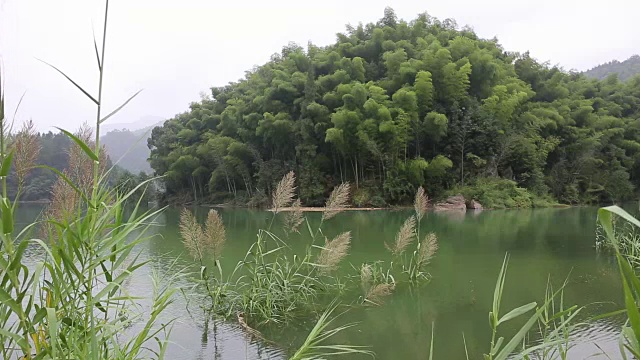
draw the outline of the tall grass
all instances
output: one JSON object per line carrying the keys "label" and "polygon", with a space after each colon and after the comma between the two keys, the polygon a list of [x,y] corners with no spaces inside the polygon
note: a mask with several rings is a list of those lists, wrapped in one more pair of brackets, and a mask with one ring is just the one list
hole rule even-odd
{"label": "tall grass", "polygon": [[[382,260],[369,264],[345,265],[351,243],[351,233],[347,231],[332,237],[325,235],[325,229],[334,217],[344,210],[349,201],[351,187],[347,183],[337,186],[327,200],[318,224],[309,220],[300,207],[300,200],[296,198],[295,176],[292,172],[285,175],[276,187],[272,197],[272,216],[266,228],[259,230],[254,243],[232,269],[223,269],[218,259],[221,255],[220,251],[215,252],[213,271],[206,267],[207,232],[188,209],[182,212],[180,224],[182,238],[186,248],[202,268],[196,279],[198,286],[206,295],[198,302],[206,314],[205,327],[211,316],[226,319],[236,319],[251,336],[261,337],[259,329],[269,325],[283,326],[294,320],[305,318],[314,313],[322,313],[316,326],[298,352],[292,355],[294,359],[302,358],[315,359],[325,350],[335,354],[352,354],[364,349],[348,346],[319,345],[338,332],[350,327],[328,328],[334,307],[330,306],[328,312],[323,312],[329,302],[357,305],[381,305],[395,290],[397,282],[417,283],[428,278],[426,268],[437,248],[437,240],[434,234],[427,235],[424,241],[414,244],[413,255],[407,255],[407,266],[400,267]],[[423,190],[416,198],[416,212],[399,231],[391,250],[394,257],[403,256],[419,232],[415,219],[424,217],[426,209],[426,197]],[[286,235],[303,234],[310,240],[302,253],[296,253],[274,231],[278,219],[282,220],[282,230]],[[224,239],[224,225],[216,221],[219,237]],[[216,210],[210,210],[209,214],[215,214],[218,219]],[[363,292],[357,296],[358,287]],[[187,294],[190,299],[195,294]],[[354,269],[353,273],[345,270]]]}
{"label": "tall grass", "polygon": [[[7,197],[7,177],[13,164],[20,188],[24,185],[24,177],[35,165],[38,150],[33,141],[33,125],[29,123],[15,136],[15,141],[8,143],[11,125],[5,116],[4,89],[0,78],[0,174],[2,193],[0,200],[1,223],[0,241],[0,353],[4,359],[133,359],[164,356],[172,321],[161,314],[172,301],[175,290],[171,283],[182,274],[178,270],[173,277],[153,280],[154,292],[150,297],[150,311],[145,311],[137,305],[137,298],[130,294],[127,285],[135,272],[148,262],[139,260],[137,246],[147,239],[146,232],[160,210],[142,211],[139,201],[127,212],[124,205],[134,192],[123,193],[108,187],[106,181],[110,169],[105,169],[106,157],[100,143],[100,125],[132,99],[104,117],[102,107],[109,0],[105,2],[104,25],[100,52],[95,41],[99,84],[96,98],[55,66],[50,65],[86,95],[96,106],[95,134],[85,127],[75,134],[60,128],[72,141],[71,164],[66,170],[48,168],[60,176],[52,195],[53,201],[41,221],[29,224],[23,229],[17,229],[15,217],[20,191],[13,200]],[[28,248],[38,249],[42,256],[35,258],[25,256]],[[36,227],[42,227],[41,237],[36,237]],[[148,186],[146,182],[138,185],[134,191]]]}

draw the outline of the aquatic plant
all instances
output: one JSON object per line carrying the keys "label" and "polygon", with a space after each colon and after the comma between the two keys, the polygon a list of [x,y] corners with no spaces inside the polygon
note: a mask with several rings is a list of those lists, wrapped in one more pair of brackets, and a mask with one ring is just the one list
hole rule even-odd
{"label": "aquatic plant", "polygon": [[[100,144],[100,125],[126,105],[135,95],[105,117],[102,111],[102,97],[109,0],[105,5],[101,52],[94,40],[99,75],[98,96],[94,97],[60,70],[50,65],[85,94],[96,106],[95,139],[87,125],[75,134],[60,128],[73,142],[70,167],[64,170],[48,168],[60,177],[53,194],[53,201],[41,222],[28,223],[24,229],[18,229],[14,215],[20,201],[19,194],[11,200],[7,195],[7,180],[11,166],[15,167],[18,184],[34,166],[37,150],[33,143],[33,123],[27,123],[10,144],[8,140],[11,125],[5,115],[4,88],[0,77],[0,173],[2,192],[0,199],[1,224],[0,239],[0,355],[6,359],[114,359],[163,358],[173,319],[163,317],[164,310],[171,304],[176,289],[173,284],[183,273],[177,268],[160,282],[157,274],[152,275],[153,295],[133,294],[128,287],[132,274],[149,262],[139,260],[137,246],[148,238],[147,231],[161,210],[142,211],[139,201],[127,212],[124,205],[134,191],[124,193],[109,187],[106,180],[111,169],[106,169],[106,156]],[[149,297],[149,309],[144,310],[136,302],[140,295]],[[41,238],[34,237],[38,225],[43,228]],[[142,182],[133,191],[145,188],[149,182]]]}

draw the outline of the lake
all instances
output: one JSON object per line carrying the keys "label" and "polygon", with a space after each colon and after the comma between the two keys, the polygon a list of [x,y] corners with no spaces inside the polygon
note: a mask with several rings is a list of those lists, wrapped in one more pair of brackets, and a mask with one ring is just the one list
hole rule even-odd
{"label": "lake", "polygon": [[[377,359],[427,359],[433,323],[435,326],[435,359],[465,359],[463,333],[471,359],[480,359],[488,349],[491,335],[488,318],[497,276],[506,253],[511,254],[503,299],[502,314],[517,306],[543,299],[548,280],[558,287],[569,277],[564,295],[566,304],[588,305],[584,312],[584,317],[622,308],[621,287],[616,262],[609,256],[594,249],[597,207],[563,209],[504,210],[458,213],[428,213],[422,221],[421,233],[434,232],[438,235],[439,249],[429,268],[432,278],[430,282],[417,288],[401,287],[381,306],[357,307],[343,315],[341,321],[359,323],[336,338],[339,343],[370,346]],[[199,311],[186,312],[184,299],[180,298],[171,307],[169,314],[178,318],[172,333],[169,359],[283,359],[286,348],[303,340],[315,320],[279,329],[266,329],[265,336],[278,344],[261,344],[251,340],[234,322],[210,324],[205,334],[202,316]],[[392,243],[396,233],[411,211],[348,211],[340,214],[325,224],[326,235],[331,237],[349,229],[352,233],[352,247],[347,261],[358,267],[360,263],[391,258],[383,243]],[[156,235],[141,248],[143,258],[152,259],[152,265],[139,272],[128,286],[133,293],[146,294],[151,293],[151,283],[148,276],[152,269],[161,273],[173,270],[170,264],[179,256],[178,266],[198,267],[188,258],[178,233],[178,209],[168,209],[157,220],[159,225],[152,230]],[[258,229],[266,227],[273,214],[264,211],[241,209],[221,209],[221,214],[227,230],[227,240],[222,260],[223,268],[232,268],[243,256],[256,237]],[[618,358],[619,320],[607,319],[593,323],[577,332],[575,347],[570,351],[571,358],[580,359],[599,354],[604,348],[613,359]],[[294,248],[303,248],[310,240],[304,236],[295,234],[284,238]],[[22,208],[22,222],[34,218],[41,210],[36,205]],[[507,336],[516,330],[518,322],[504,328]],[[307,213],[312,222],[318,221],[320,213]],[[205,216],[207,209],[198,208],[198,216]],[[340,271],[350,271],[348,265]]]}

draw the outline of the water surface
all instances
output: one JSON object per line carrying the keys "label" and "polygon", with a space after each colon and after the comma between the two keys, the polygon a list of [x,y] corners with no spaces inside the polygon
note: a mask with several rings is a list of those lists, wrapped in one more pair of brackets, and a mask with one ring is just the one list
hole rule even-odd
{"label": "water surface", "polygon": [[[615,263],[611,257],[594,250],[597,208],[507,210],[459,213],[429,213],[422,222],[422,233],[433,232],[438,236],[439,250],[429,269],[433,279],[427,285],[412,289],[402,286],[381,307],[365,307],[352,310],[342,320],[359,322],[357,326],[343,333],[335,340],[344,343],[370,346],[378,359],[427,359],[433,323],[435,326],[435,359],[464,359],[463,333],[471,359],[481,359],[483,353],[488,351],[490,332],[488,321],[496,279],[505,254],[511,254],[502,309],[503,314],[515,307],[533,301],[542,301],[548,280],[558,287],[568,276],[569,282],[565,290],[565,304],[588,305],[584,312],[588,316],[622,307],[620,282]],[[205,333],[202,316],[196,311],[187,314],[182,298],[169,309],[179,320],[173,328],[169,359],[284,359],[286,348],[301,341],[312,325],[312,319],[302,325],[269,330],[264,334],[277,340],[278,345],[257,343],[248,338],[234,323],[212,323]],[[353,240],[349,262],[357,266],[364,261],[390,260],[384,242],[391,242],[410,211],[353,211],[340,214],[325,224],[325,234],[330,237],[348,230],[352,231]],[[196,266],[187,256],[178,234],[178,209],[169,209],[158,218],[159,226],[152,230],[158,234],[142,247],[143,257],[152,259],[152,266],[138,273],[129,285],[136,292],[151,293],[149,275],[152,270],[168,276],[179,266]],[[256,237],[258,229],[267,226],[272,215],[267,212],[243,209],[222,209],[221,214],[227,229],[227,241],[223,256],[223,268],[231,268],[242,257]],[[617,358],[617,339],[620,323],[615,320],[602,320],[578,331],[576,345],[570,353],[572,359],[601,358],[600,348],[607,350],[611,358]],[[304,236],[295,234],[284,239],[294,248],[303,248],[310,240]],[[33,207],[23,210],[25,219],[34,217],[39,209]],[[505,336],[511,335],[518,323],[504,327]],[[319,214],[310,213],[311,222],[317,222]],[[198,209],[199,216],[205,216],[207,209]],[[171,267],[177,257],[179,261]]]}

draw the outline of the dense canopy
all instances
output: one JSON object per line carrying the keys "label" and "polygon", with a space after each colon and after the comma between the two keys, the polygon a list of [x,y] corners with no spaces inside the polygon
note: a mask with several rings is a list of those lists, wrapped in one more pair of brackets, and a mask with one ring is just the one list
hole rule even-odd
{"label": "dense canopy", "polygon": [[469,28],[461,28],[452,20],[441,21],[423,13],[410,23],[399,19],[390,8],[377,23],[347,27],[346,32],[338,34],[336,43],[327,47],[287,45],[267,63],[247,72],[244,80],[211,90],[211,95],[191,104],[189,110],[155,128],[149,141],[151,165],[157,175],[163,175],[168,199],[262,203],[276,181],[291,169],[297,173],[300,197],[308,206],[321,203],[336,184],[346,181],[353,183],[355,205],[405,203],[420,185],[434,197],[463,189],[498,182],[539,197],[552,197],[567,204],[619,200],[629,197],[640,183],[640,76],[623,83],[613,76],[601,81],[540,63],[529,55],[505,51],[495,39],[481,39]]}

